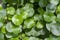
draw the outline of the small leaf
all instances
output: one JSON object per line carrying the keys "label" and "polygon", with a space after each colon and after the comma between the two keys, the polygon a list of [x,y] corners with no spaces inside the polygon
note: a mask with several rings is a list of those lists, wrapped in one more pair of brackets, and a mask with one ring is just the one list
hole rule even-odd
{"label": "small leaf", "polygon": [[37,14],[34,15],[34,20],[37,21],[41,20],[39,19],[39,15]]}
{"label": "small leaf", "polygon": [[41,22],[37,22],[36,27],[39,29],[43,28],[43,24]]}
{"label": "small leaf", "polygon": [[13,37],[10,33],[6,33],[6,37],[8,38],[12,38]]}
{"label": "small leaf", "polygon": [[60,14],[57,14],[57,17],[56,21],[60,22]]}
{"label": "small leaf", "polygon": [[50,0],[50,3],[56,5],[59,3],[59,0]]}
{"label": "small leaf", "polygon": [[13,38],[18,36],[18,34],[11,33],[7,33],[5,34],[6,38]]}
{"label": "small leaf", "polygon": [[8,22],[6,25],[6,29],[8,32],[12,32],[12,27],[14,26],[10,23],[12,22]]}
{"label": "small leaf", "polygon": [[34,36],[35,37],[40,35],[44,35],[46,33],[42,30],[40,30],[36,31],[33,27],[31,30],[32,31],[30,31],[24,33],[28,36]]}
{"label": "small leaf", "polygon": [[24,12],[28,14],[27,16],[30,17],[32,17],[34,13],[33,5],[28,3],[23,7]]}
{"label": "small leaf", "polygon": [[24,28],[32,28],[35,24],[34,20],[32,19],[26,19],[24,22]]}
{"label": "small leaf", "polygon": [[60,36],[60,24],[58,23],[49,23],[51,24],[46,24],[46,29],[47,27],[48,31],[52,32],[53,35]]}
{"label": "small leaf", "polygon": [[0,34],[0,40],[4,40],[4,35],[1,31]]}
{"label": "small leaf", "polygon": [[19,14],[20,16],[21,10],[20,12],[20,8],[16,10],[16,14]]}
{"label": "small leaf", "polygon": [[0,28],[4,25],[2,24],[4,23],[0,22]]}
{"label": "small leaf", "polygon": [[39,31],[38,33],[33,27],[30,32],[25,32],[26,35],[31,36],[39,36],[40,35]]}
{"label": "small leaf", "polygon": [[4,9],[3,8],[1,3],[0,6],[0,10]]}
{"label": "small leaf", "polygon": [[16,27],[12,29],[12,30],[14,34],[18,34],[18,33],[22,32],[22,26],[21,25],[18,27]]}
{"label": "small leaf", "polygon": [[4,19],[6,16],[6,11],[7,10],[3,9],[1,10],[0,11],[0,19]]}
{"label": "small leaf", "polygon": [[58,5],[56,10],[56,14],[59,14],[60,12],[60,5]]}
{"label": "small leaf", "polygon": [[45,7],[47,4],[47,0],[40,0],[39,3],[40,8],[41,7]]}
{"label": "small leaf", "polygon": [[4,25],[1,29],[2,33],[6,33],[6,30]]}
{"label": "small leaf", "polygon": [[43,15],[45,21],[47,22],[51,22],[55,21],[56,17],[53,13],[44,12],[46,13]]}
{"label": "small leaf", "polygon": [[9,7],[5,10],[7,10],[7,14],[14,15],[15,14],[15,10],[14,7]]}
{"label": "small leaf", "polygon": [[54,13],[56,9],[56,6],[52,4],[48,4],[46,7],[46,11],[49,12]]}
{"label": "small leaf", "polygon": [[12,21],[15,25],[19,25],[22,24],[23,20],[22,16],[20,15],[15,15],[12,17]]}

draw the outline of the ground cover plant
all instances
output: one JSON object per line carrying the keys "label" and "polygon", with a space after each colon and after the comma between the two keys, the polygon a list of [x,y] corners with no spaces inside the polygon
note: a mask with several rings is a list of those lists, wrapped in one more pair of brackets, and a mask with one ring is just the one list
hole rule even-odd
{"label": "ground cover plant", "polygon": [[0,40],[60,40],[60,0],[0,0]]}

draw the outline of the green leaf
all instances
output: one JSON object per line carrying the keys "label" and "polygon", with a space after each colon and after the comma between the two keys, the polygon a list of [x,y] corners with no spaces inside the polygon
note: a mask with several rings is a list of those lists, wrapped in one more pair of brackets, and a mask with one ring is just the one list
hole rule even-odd
{"label": "green leaf", "polygon": [[55,21],[56,17],[53,13],[45,12],[43,16],[45,21],[47,22],[51,22]]}
{"label": "green leaf", "polygon": [[21,40],[18,38],[10,38],[12,39],[8,39],[11,40]]}
{"label": "green leaf", "polygon": [[26,12],[21,8],[20,8],[16,10],[16,14],[21,15],[23,19],[26,19],[28,17],[28,13]]}
{"label": "green leaf", "polygon": [[35,21],[41,21],[39,20],[43,21],[43,15],[41,14],[35,14],[34,17],[33,17]]}
{"label": "green leaf", "polygon": [[24,33],[28,36],[33,36],[36,37],[34,36],[44,35],[46,33],[42,30],[40,30],[36,31],[33,27],[31,30],[31,31],[26,32]]}
{"label": "green leaf", "polygon": [[36,27],[39,29],[43,28],[43,24],[41,22],[37,22]]}
{"label": "green leaf", "polygon": [[32,19],[26,19],[24,22],[24,28],[32,28],[35,24],[34,20]]}
{"label": "green leaf", "polygon": [[2,24],[4,23],[0,22],[0,28],[4,25]]}
{"label": "green leaf", "polygon": [[15,13],[15,8],[13,7],[8,7],[7,9],[6,7],[7,13],[7,14],[14,15]]}
{"label": "green leaf", "polygon": [[56,14],[59,14],[60,12],[60,5],[58,5],[56,10]]}
{"label": "green leaf", "polygon": [[10,22],[6,24],[6,30],[11,33],[12,32],[15,34],[17,34],[21,32],[22,32],[22,26],[21,25],[18,27],[14,27],[11,22]]}
{"label": "green leaf", "polygon": [[59,3],[59,0],[50,0],[50,3],[56,5]]}
{"label": "green leaf", "polygon": [[12,28],[13,26],[11,22],[8,22],[6,25],[6,29],[8,32],[12,32]]}
{"label": "green leaf", "polygon": [[44,14],[45,10],[44,12],[43,8],[38,8],[38,12],[41,14]]}
{"label": "green leaf", "polygon": [[12,38],[14,36],[9,33],[7,33],[4,35],[8,38]]}
{"label": "green leaf", "polygon": [[47,0],[40,0],[39,3],[40,8],[41,7],[45,7],[47,4],[48,3]]}
{"label": "green leaf", "polygon": [[13,38],[18,36],[18,34],[11,33],[7,33],[5,34],[6,38]]}
{"label": "green leaf", "polygon": [[21,40],[22,39],[26,37],[26,35],[27,34],[23,33],[21,34],[20,35]]}
{"label": "green leaf", "polygon": [[51,24],[46,24],[46,29],[47,27],[48,31],[52,32],[53,35],[60,36],[60,24],[58,23],[49,23]]}
{"label": "green leaf", "polygon": [[56,21],[60,22],[60,14],[57,14],[57,17]]}
{"label": "green leaf", "polygon": [[23,19],[27,19],[28,17],[28,13],[24,12],[23,11],[21,15]]}
{"label": "green leaf", "polygon": [[24,12],[28,13],[28,17],[32,17],[34,13],[34,9],[32,8],[29,9]]}
{"label": "green leaf", "polygon": [[5,0],[6,2],[7,4],[7,2],[12,5],[12,4],[17,2],[17,0]]}
{"label": "green leaf", "polygon": [[16,10],[16,14],[19,14],[19,16],[21,12],[20,8]]}
{"label": "green leaf", "polygon": [[14,34],[18,34],[18,33],[22,32],[22,26],[21,25],[18,27],[16,27],[12,29]]}
{"label": "green leaf", "polygon": [[4,19],[6,16],[6,10],[5,9],[1,9],[0,12],[0,19]]}
{"label": "green leaf", "polygon": [[1,3],[0,6],[0,10],[4,9],[3,8]]}
{"label": "green leaf", "polygon": [[6,30],[4,25],[1,29],[2,33],[6,33]]}
{"label": "green leaf", "polygon": [[30,38],[26,37],[23,39],[21,40],[28,40]]}
{"label": "green leaf", "polygon": [[60,0],[1,0],[0,3],[0,40],[60,40]]}
{"label": "green leaf", "polygon": [[19,0],[21,1],[21,5],[24,5],[24,0]]}
{"label": "green leaf", "polygon": [[34,3],[36,1],[34,0],[30,0],[31,3]]}
{"label": "green leaf", "polygon": [[30,30],[32,31],[26,32],[25,31],[26,35],[31,36],[39,36],[40,34],[40,30],[39,32],[37,31],[33,28]]}
{"label": "green leaf", "polygon": [[4,40],[4,35],[1,31],[0,34],[0,40]]}
{"label": "green leaf", "polygon": [[48,4],[46,7],[46,11],[49,12],[54,13],[56,9],[56,6],[52,4]]}
{"label": "green leaf", "polygon": [[33,4],[28,3],[27,2],[23,8],[25,10],[29,10],[27,9],[33,8]]}
{"label": "green leaf", "polygon": [[12,18],[12,15],[8,15],[6,20],[10,20],[11,22]]}
{"label": "green leaf", "polygon": [[59,40],[60,38],[60,37],[48,36],[50,37],[43,39],[46,40]]}
{"label": "green leaf", "polygon": [[22,16],[20,15],[15,15],[12,17],[12,21],[15,25],[19,25],[22,24],[23,20]]}
{"label": "green leaf", "polygon": [[34,13],[33,5],[28,3],[23,7],[24,12],[28,14],[27,16],[30,17],[32,17]]}
{"label": "green leaf", "polygon": [[34,15],[34,20],[37,21],[41,20],[39,19],[39,15],[37,14]]}

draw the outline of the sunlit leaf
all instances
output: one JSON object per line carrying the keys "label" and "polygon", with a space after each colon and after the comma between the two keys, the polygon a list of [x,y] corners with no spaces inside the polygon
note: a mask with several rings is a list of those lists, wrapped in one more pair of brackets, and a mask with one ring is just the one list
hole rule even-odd
{"label": "sunlit leaf", "polygon": [[22,16],[20,15],[15,15],[12,17],[12,21],[15,25],[19,25],[22,24],[23,20]]}
{"label": "sunlit leaf", "polygon": [[60,24],[58,23],[49,23],[51,24],[46,24],[46,28],[51,32],[52,32],[53,35],[60,36]]}
{"label": "sunlit leaf", "polygon": [[26,19],[24,22],[24,28],[32,28],[35,24],[34,20],[32,19],[28,19],[30,20]]}
{"label": "sunlit leaf", "polygon": [[14,15],[15,14],[15,10],[14,7],[9,7],[6,9],[7,11],[6,10],[7,14]]}

